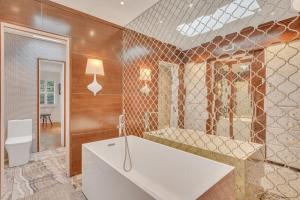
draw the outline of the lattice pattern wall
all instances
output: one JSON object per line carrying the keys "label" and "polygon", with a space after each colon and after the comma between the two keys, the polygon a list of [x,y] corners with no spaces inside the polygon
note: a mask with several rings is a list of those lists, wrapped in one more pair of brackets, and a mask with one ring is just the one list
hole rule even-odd
{"label": "lattice pattern wall", "polygon": [[300,199],[300,39],[300,14],[292,6],[290,0],[219,0],[215,1],[203,0],[161,0],[128,25],[123,37],[123,106],[126,113],[127,132],[235,166],[236,170],[236,191],[237,199]]}

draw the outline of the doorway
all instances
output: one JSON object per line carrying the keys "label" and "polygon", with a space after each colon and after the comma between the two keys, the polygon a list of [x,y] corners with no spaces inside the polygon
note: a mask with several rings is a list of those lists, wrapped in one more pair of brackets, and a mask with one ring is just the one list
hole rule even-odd
{"label": "doorway", "polygon": [[[10,24],[6,23],[1,23],[1,147],[1,192],[4,184],[4,172],[5,150],[5,143],[7,135],[7,123],[10,119],[7,115],[8,104],[10,108],[20,112],[15,115],[11,115],[13,119],[21,120],[29,119],[32,120],[32,145],[31,152],[39,151],[39,147],[40,115],[39,95],[37,95],[37,90],[39,93],[39,61],[44,60],[38,58],[45,58],[43,49],[37,44],[37,40],[43,43],[50,43],[55,46],[60,45],[65,47],[61,52],[63,55],[64,65],[62,74],[64,86],[61,86],[61,91],[63,91],[63,96],[59,98],[63,106],[59,115],[64,122],[60,121],[60,134],[62,138],[62,132],[64,133],[63,142],[60,138],[60,145],[63,143],[66,147],[65,151],[66,161],[66,173],[70,175],[69,154],[69,143],[70,125],[69,121],[70,109],[70,76],[69,53],[69,39],[65,37]],[[12,79],[10,82],[8,76],[6,74],[8,71],[7,62],[10,61],[15,66],[10,72]],[[9,86],[19,90],[13,94],[20,94],[20,97],[11,95],[13,90],[8,88],[8,82],[13,84]],[[31,106],[30,109],[34,111],[32,115],[28,116],[28,107],[24,106],[28,102],[36,107]],[[31,95],[27,95],[27,99],[23,97],[25,91],[17,86],[24,87],[26,86],[26,91],[31,91]],[[13,38],[19,38],[11,45],[7,39],[8,37]],[[12,51],[7,51],[8,46],[19,52],[15,55]],[[56,54],[57,49],[52,50],[47,54],[50,55]],[[19,115],[21,111],[24,116],[21,116],[20,119],[14,118]],[[36,55],[36,58],[32,58],[25,53]],[[15,102],[17,102],[19,106],[10,106]],[[26,77],[20,77],[20,74],[26,74]],[[15,101],[13,102],[8,99],[8,96]],[[7,55],[12,54],[11,59]],[[28,40],[36,42],[30,43]],[[21,105],[24,109],[19,109]],[[32,48],[36,51],[31,52]],[[52,97],[49,95],[50,102]],[[47,59],[51,60],[51,56]],[[26,68],[26,70],[24,66],[30,66]],[[17,81],[13,81],[14,77]]]}
{"label": "doorway", "polygon": [[213,116],[215,116],[214,125],[214,134],[221,136],[228,137],[244,141],[252,141],[252,126],[253,122],[252,117],[255,108],[253,105],[255,100],[254,99],[253,89],[256,85],[253,86],[252,76],[254,69],[250,67],[253,65],[253,60],[252,56],[248,56],[248,58],[238,59],[234,58],[230,59],[216,60],[213,65],[214,66],[213,75],[214,80],[213,83]]}
{"label": "doorway", "polygon": [[158,128],[160,129],[172,127],[175,128],[178,126],[178,95],[179,79],[178,75],[179,65],[162,61],[159,62],[158,93]]}
{"label": "doorway", "polygon": [[39,104],[38,115],[39,124],[38,139],[38,151],[50,150],[65,146],[64,111],[65,104],[64,103],[64,93],[65,83],[64,79],[65,75],[65,61],[60,61],[44,59],[38,59],[38,71],[39,71],[37,80],[39,85],[37,93],[38,100]]}

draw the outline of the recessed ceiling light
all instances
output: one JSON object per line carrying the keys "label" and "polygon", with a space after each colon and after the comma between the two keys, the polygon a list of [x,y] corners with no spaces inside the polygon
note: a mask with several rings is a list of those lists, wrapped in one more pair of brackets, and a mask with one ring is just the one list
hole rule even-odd
{"label": "recessed ceiling light", "polygon": [[270,15],[273,16],[274,14],[274,12],[271,12]]}
{"label": "recessed ceiling light", "polygon": [[189,6],[189,8],[192,8],[194,6],[193,3],[190,3]]}
{"label": "recessed ceiling light", "polygon": [[120,4],[123,5],[126,3],[123,1],[121,1]]}
{"label": "recessed ceiling light", "polygon": [[158,22],[161,24],[164,22],[161,20]]}

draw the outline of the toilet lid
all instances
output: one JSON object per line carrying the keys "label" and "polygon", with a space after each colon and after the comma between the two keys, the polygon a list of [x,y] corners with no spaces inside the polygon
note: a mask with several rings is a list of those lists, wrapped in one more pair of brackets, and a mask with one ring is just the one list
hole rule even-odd
{"label": "toilet lid", "polygon": [[22,137],[16,137],[8,138],[5,143],[7,145],[14,144],[27,143],[32,141],[32,136],[24,136]]}

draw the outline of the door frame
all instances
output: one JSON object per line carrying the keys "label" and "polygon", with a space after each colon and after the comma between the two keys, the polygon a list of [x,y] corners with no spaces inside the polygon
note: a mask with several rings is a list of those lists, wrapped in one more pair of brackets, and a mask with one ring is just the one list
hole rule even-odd
{"label": "door frame", "polygon": [[66,74],[65,83],[65,114],[66,118],[65,122],[66,136],[66,163],[67,175],[70,176],[70,38],[62,36],[37,30],[21,26],[3,22],[1,22],[1,33],[0,31],[1,37],[1,71],[0,69],[1,77],[1,92],[0,90],[1,96],[1,119],[0,124],[1,128],[0,159],[1,164],[0,169],[0,180],[1,178],[0,185],[0,192],[2,191],[2,187],[4,183],[4,143],[5,145],[4,138],[5,132],[4,126],[5,122],[3,117],[5,116],[4,109],[4,79],[4,58],[5,60],[4,53],[4,33],[11,30],[16,32],[15,33],[34,36],[38,36],[42,39],[47,39],[56,42],[61,43],[66,45],[66,64],[65,71],[66,69],[65,76]]}
{"label": "door frame", "polygon": [[[212,78],[213,80],[211,85],[210,85],[212,93],[212,106],[211,111],[212,113],[208,116],[211,116],[209,121],[211,121],[212,133],[214,135],[216,134],[217,128],[217,119],[216,114],[217,110],[216,105],[216,94],[214,90],[215,90],[216,86],[216,70],[217,70],[215,65],[218,63],[228,67],[228,73],[226,77],[227,82],[231,83],[233,80],[233,71],[232,69],[233,65],[238,64],[248,64],[251,66],[255,57],[251,54],[241,54],[231,57],[227,57],[220,59],[213,60],[210,64],[212,67]],[[234,140],[233,127],[233,120],[234,116],[233,109],[234,104],[233,99],[235,87],[231,84],[229,84],[230,86],[230,90],[229,107],[228,111],[229,133],[228,137],[229,137]],[[248,82],[252,89],[252,71],[251,67],[249,71],[249,77],[250,75]],[[256,136],[252,134],[254,133],[250,130],[250,137],[252,138]],[[257,108],[253,107],[253,114],[255,109]]]}
{"label": "door frame", "polygon": [[[40,132],[40,106],[41,108],[40,101],[40,75],[41,69],[40,71],[41,63],[41,62],[45,61],[59,63],[60,65],[61,63],[63,68],[61,72],[63,73],[63,106],[60,111],[63,111],[63,123],[61,127],[62,129],[63,127],[63,133],[64,141],[63,145],[65,148],[66,144],[66,115],[65,111],[66,105],[66,97],[65,93],[66,89],[66,62],[64,61],[55,60],[51,60],[43,58],[38,58],[37,61],[37,129],[36,140],[37,152],[40,152],[40,137],[41,139]],[[62,133],[62,131],[61,130],[60,137]]]}

